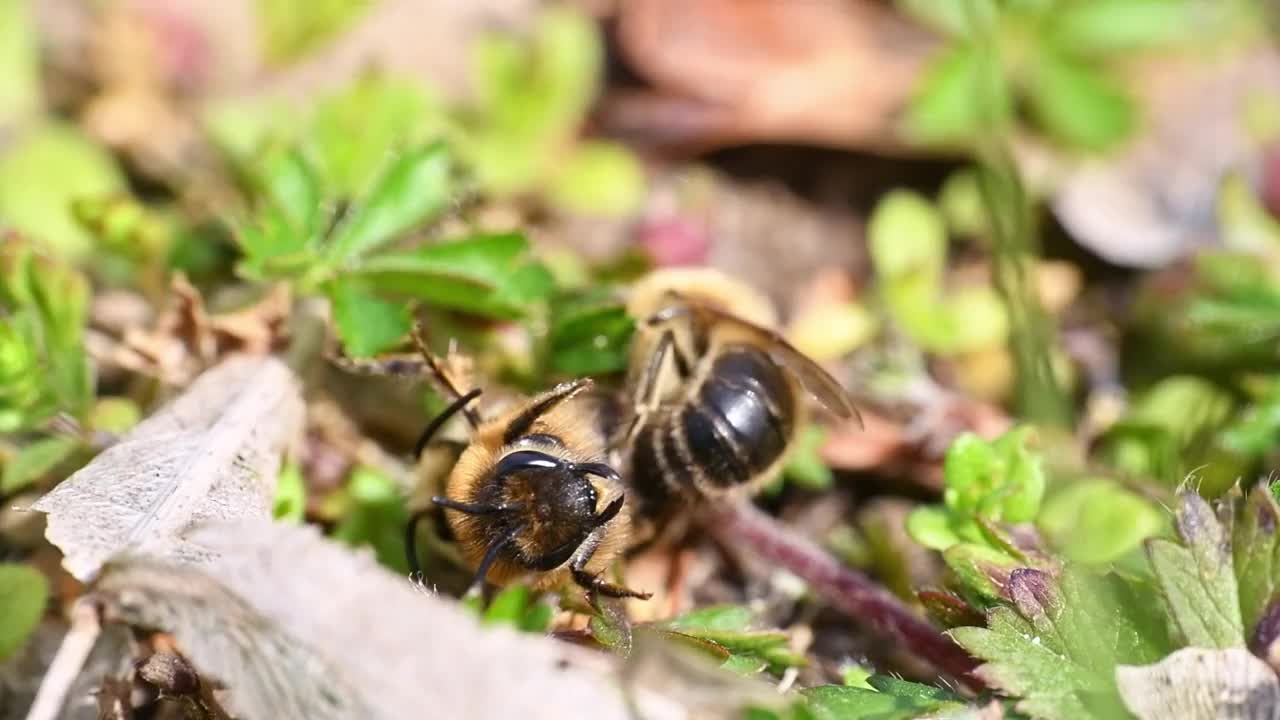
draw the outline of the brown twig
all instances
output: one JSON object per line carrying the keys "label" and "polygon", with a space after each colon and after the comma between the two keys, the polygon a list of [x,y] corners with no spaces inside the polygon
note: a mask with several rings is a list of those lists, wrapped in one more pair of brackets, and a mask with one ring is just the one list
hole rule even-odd
{"label": "brown twig", "polygon": [[747,503],[724,504],[712,512],[708,524],[710,531],[729,547],[744,547],[766,560],[784,567],[806,581],[821,598],[859,622],[901,643],[903,647],[940,671],[950,674],[974,689],[982,689],[982,684],[971,672],[979,663],[959,646],[885,589],[860,572],[845,566],[815,543],[798,535],[769,516]]}

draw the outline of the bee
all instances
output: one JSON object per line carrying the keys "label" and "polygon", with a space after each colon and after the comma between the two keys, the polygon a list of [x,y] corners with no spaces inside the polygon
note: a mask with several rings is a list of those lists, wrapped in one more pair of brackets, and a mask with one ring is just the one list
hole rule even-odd
{"label": "bee", "polygon": [[626,306],[638,325],[629,361],[627,385],[631,393],[631,417],[617,442],[628,452],[629,487],[637,497],[637,517],[659,517],[680,500],[713,500],[732,494],[751,494],[778,474],[808,416],[805,394],[812,395],[839,419],[862,419],[840,383],[771,328],[777,322],[771,304],[752,288],[710,269],[673,269],[654,272],[634,285]]}
{"label": "bee", "polygon": [[[426,347],[420,327],[413,334],[423,361],[415,362],[401,358],[384,361],[385,371],[405,376],[424,366],[451,403],[425,426],[415,445],[414,454],[419,458],[438,432],[455,416],[461,415],[471,427],[470,438],[444,482],[444,494],[431,499],[440,508],[464,558],[475,571],[472,588],[525,581],[538,590],[555,590],[570,581],[591,592],[605,596],[647,598],[651,595],[604,581],[604,572],[629,546],[631,517],[622,477],[606,460],[607,440],[594,416],[595,408],[585,393],[593,386],[590,378],[567,382],[523,401],[492,418],[484,419],[469,405],[481,395],[480,387],[462,392]],[[413,515],[406,528],[406,545],[412,576],[421,576],[415,549],[417,526],[428,510]]]}

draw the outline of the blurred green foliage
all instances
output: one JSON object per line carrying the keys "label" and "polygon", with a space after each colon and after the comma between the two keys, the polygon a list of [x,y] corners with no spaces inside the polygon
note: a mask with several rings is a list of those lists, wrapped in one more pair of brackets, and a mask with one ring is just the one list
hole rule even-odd
{"label": "blurred green foliage", "polygon": [[313,0],[306,2],[295,0],[256,0],[255,4],[262,47],[269,62],[283,63],[296,58],[332,39],[377,3],[372,0]]}
{"label": "blurred green foliage", "polygon": [[990,285],[972,285],[951,289],[944,285],[948,257],[946,227],[941,214],[927,199],[912,191],[898,190],[886,195],[875,208],[868,224],[868,247],[882,299],[889,314],[903,331],[924,350],[944,354],[954,354],[1002,345],[1008,334],[1007,312],[999,296]]}
{"label": "blurred green foliage", "polygon": [[0,661],[6,660],[20,650],[43,617],[49,594],[49,584],[44,575],[32,567],[20,564],[0,563]]}
{"label": "blurred green foliage", "polygon": [[332,530],[331,537],[355,547],[371,547],[380,563],[402,574],[408,573],[403,529],[409,517],[402,494],[393,480],[371,468],[360,466],[353,470],[339,496],[329,498],[331,502],[342,505],[339,522]]}
{"label": "blurred green foliage", "polygon": [[90,409],[94,394],[90,365],[84,348],[83,335],[89,298],[88,284],[78,272],[59,260],[38,252],[24,239],[12,234],[0,238],[0,305],[5,311],[0,317],[0,432],[36,429],[60,410],[80,417]]}
{"label": "blurred green foliage", "polygon": [[740,673],[754,673],[766,670],[776,674],[790,667],[798,667],[806,664],[804,657],[791,649],[789,637],[783,632],[752,629],[753,615],[748,608],[732,605],[717,605],[697,609],[646,628],[710,653],[723,661],[722,666]]}
{"label": "blurred green foliage", "polygon": [[905,121],[906,134],[917,142],[971,145],[986,137],[1009,133],[1024,107],[1036,129],[1064,146],[1084,150],[1107,150],[1126,138],[1138,123],[1138,111],[1131,95],[1114,70],[1115,62],[1147,50],[1170,47],[1204,36],[1214,29],[1214,14],[1194,0],[1025,0],[898,0],[898,6],[948,39],[946,46],[926,71]]}

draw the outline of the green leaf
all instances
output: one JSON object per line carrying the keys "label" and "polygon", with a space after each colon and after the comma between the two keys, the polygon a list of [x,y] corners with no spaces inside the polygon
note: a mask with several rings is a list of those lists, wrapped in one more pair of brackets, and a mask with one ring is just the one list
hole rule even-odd
{"label": "green leaf", "polygon": [[965,706],[961,698],[946,690],[880,675],[873,675],[868,680],[870,689],[845,685],[823,685],[800,691],[806,700],[806,707],[816,720],[911,720],[925,716],[943,716],[950,711],[962,710]]}
{"label": "green leaf", "polygon": [[348,512],[338,523],[331,534],[333,538],[354,547],[369,546],[373,548],[379,563],[401,574],[408,573],[403,529],[409,518],[404,499],[395,481],[371,468],[360,466],[352,472],[345,490],[351,502]]}
{"label": "green leaf", "polygon": [[592,292],[561,295],[553,300],[550,313],[552,324],[547,337],[549,364],[552,370],[572,376],[587,376],[619,371],[627,366],[631,339],[636,325],[623,305],[610,296]]}
{"label": "green leaf", "polygon": [[312,165],[298,148],[278,146],[268,150],[255,165],[258,187],[265,199],[280,213],[288,227],[301,240],[290,244],[299,247],[312,243],[316,238],[322,214],[322,194],[319,180]]}
{"label": "green leaf", "polygon": [[7,496],[24,488],[42,477],[73,454],[79,446],[79,442],[73,438],[62,436],[53,436],[36,441],[24,447],[5,463],[0,481],[0,496]]}
{"label": "green leaf", "polygon": [[40,57],[38,44],[39,36],[31,10],[32,4],[30,0],[0,0],[0,126],[13,126],[36,114],[43,103],[40,81]]}
{"label": "green leaf", "polygon": [[128,398],[122,397],[103,397],[96,400],[87,420],[88,427],[93,430],[118,434],[122,434],[133,428],[141,419],[142,413],[136,402]]}
{"label": "green leaf", "polygon": [[1144,499],[1108,480],[1101,479],[1076,482],[1050,498],[1036,521],[1047,539],[1069,559],[1088,564],[1109,563],[1138,548],[1143,541],[1159,533],[1166,525],[1163,513]]}
{"label": "green leaf", "polygon": [[298,57],[330,41],[371,7],[373,3],[348,0],[313,0],[305,4],[300,4],[290,0],[256,0],[255,5],[262,46],[270,63],[282,64]]}
{"label": "green leaf", "polygon": [[272,516],[277,520],[294,523],[301,523],[305,517],[306,507],[306,487],[300,467],[294,463],[287,463],[279,473],[273,505]]}
{"label": "green leaf", "polygon": [[71,208],[76,198],[109,196],[126,191],[124,178],[110,154],[71,125],[49,122],[27,131],[0,150],[0,215],[10,227],[15,228],[58,255],[72,260],[84,258],[93,248],[92,235],[75,220]]}
{"label": "green leaf", "polygon": [[308,156],[313,157],[324,187],[336,198],[355,198],[367,195],[372,184],[398,149],[438,139],[445,135],[449,121],[438,100],[429,95],[420,81],[407,77],[395,77],[376,72],[364,73],[337,92],[320,99],[302,134]]}
{"label": "green leaf", "polygon": [[1246,637],[1251,637],[1268,603],[1280,590],[1280,521],[1280,506],[1268,488],[1262,483],[1253,488],[1238,509],[1232,531],[1233,570],[1238,583],[1240,606]]}
{"label": "green leaf", "polygon": [[943,559],[960,581],[961,585],[970,591],[990,600],[995,600],[1005,597],[1005,589],[1011,573],[1025,564],[1002,551],[972,542],[963,542],[953,545],[943,552]]}
{"label": "green leaf", "polygon": [[334,320],[338,334],[343,343],[347,353],[354,357],[367,357],[386,350],[396,345],[411,330],[411,317],[405,304],[384,300],[373,294],[370,284],[348,277],[337,280],[330,285],[329,292]]}
{"label": "green leaf", "polygon": [[533,602],[526,610],[519,623],[519,629],[525,632],[536,633],[546,633],[554,617],[555,609],[552,605],[545,602]]}
{"label": "green leaf", "polygon": [[359,258],[428,220],[446,206],[450,198],[450,161],[443,144],[432,144],[411,148],[396,158],[373,186],[370,192],[335,233],[328,255],[335,263],[351,264]]}
{"label": "green leaf", "polygon": [[868,222],[867,234],[870,255],[877,276],[884,282],[892,282],[904,276],[918,276],[929,286],[935,289],[940,283],[947,255],[947,240],[943,219],[931,203],[919,193],[907,190],[894,190],[880,200]]}
{"label": "green leaf", "polygon": [[971,141],[983,133],[995,132],[1007,122],[1013,110],[1006,79],[997,62],[981,46],[964,43],[951,47],[932,62],[926,70],[917,92],[907,110],[904,129],[908,138],[919,143],[951,143]]}
{"label": "green leaf", "polygon": [[767,667],[775,672],[791,667],[805,665],[804,658],[790,650],[788,637],[783,632],[749,630],[752,618],[749,610],[743,607],[726,605],[709,607],[690,612],[656,625],[656,628],[714,644],[730,654],[725,665],[731,669],[748,672],[755,672]]}
{"label": "green leaf", "polygon": [[28,565],[0,563],[0,662],[5,661],[19,651],[38,625],[44,613],[49,593],[49,585],[44,575]]}
{"label": "green leaf", "polygon": [[928,548],[943,551],[963,540],[952,527],[952,515],[944,506],[924,506],[915,508],[907,518],[906,528],[908,533],[915,541]]}
{"label": "green leaf", "polygon": [[1184,491],[1180,496],[1180,507],[1176,517],[1176,525],[1185,547],[1169,541],[1157,539],[1148,541],[1147,552],[1157,581],[1169,607],[1171,617],[1189,646],[1211,648],[1243,647],[1244,631],[1238,590],[1226,532],[1208,504],[1193,491]]}
{"label": "green leaf", "polygon": [[1195,20],[1200,8],[1185,0],[1092,0],[1088,2],[1057,3],[1045,27],[1054,45],[1076,53],[1115,53],[1148,49],[1183,42],[1192,38],[1197,29]]}
{"label": "green leaf", "polygon": [[1009,335],[1009,319],[1002,296],[992,286],[980,285],[959,288],[947,294],[939,309],[945,317],[945,323],[949,329],[945,344],[937,350],[951,353],[961,353],[1003,346]]}
{"label": "green leaf", "polygon": [[944,478],[945,482],[944,501],[948,508],[960,512],[976,511],[981,501],[997,486],[998,460],[993,446],[974,433],[966,432],[956,437],[948,449],[944,461]]}
{"label": "green leaf", "polygon": [[365,261],[358,271],[360,277],[384,291],[416,297],[434,305],[491,317],[516,318],[526,314],[530,305],[547,297],[553,288],[553,281],[546,269],[539,264],[523,262],[528,246],[526,239],[519,233],[476,236],[457,241],[427,245],[410,252],[380,254]]}
{"label": "green leaf", "polygon": [[1029,106],[1039,126],[1068,146],[1089,150],[1104,150],[1126,138],[1134,128],[1136,121],[1133,103],[1123,89],[1098,69],[1047,50],[1036,55],[1036,62],[1029,68],[1030,80],[1027,87]]}
{"label": "green leaf", "polygon": [[517,584],[505,588],[496,595],[483,613],[482,620],[484,624],[505,624],[513,626],[518,625],[523,618],[530,601],[531,594],[527,586]]}
{"label": "green leaf", "polygon": [[579,145],[555,174],[549,189],[551,201],[559,208],[578,214],[591,215],[623,216],[635,211],[643,198],[645,187],[644,170],[634,155],[622,145],[603,141],[591,141]]}
{"label": "green leaf", "polygon": [[815,424],[809,424],[802,429],[788,458],[783,472],[788,480],[801,487],[811,490],[819,491],[831,488],[834,478],[831,470],[822,459],[820,452],[826,441],[827,434],[823,427]]}

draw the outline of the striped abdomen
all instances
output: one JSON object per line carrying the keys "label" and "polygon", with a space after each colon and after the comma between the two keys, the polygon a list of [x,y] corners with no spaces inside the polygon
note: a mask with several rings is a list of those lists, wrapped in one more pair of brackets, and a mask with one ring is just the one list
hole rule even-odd
{"label": "striped abdomen", "polygon": [[680,403],[664,406],[639,429],[633,445],[632,476],[643,514],[655,513],[677,496],[687,493],[714,496],[767,479],[788,447],[797,424],[798,402],[790,379],[764,351],[750,346],[731,346],[718,353],[701,381],[692,381]]}

